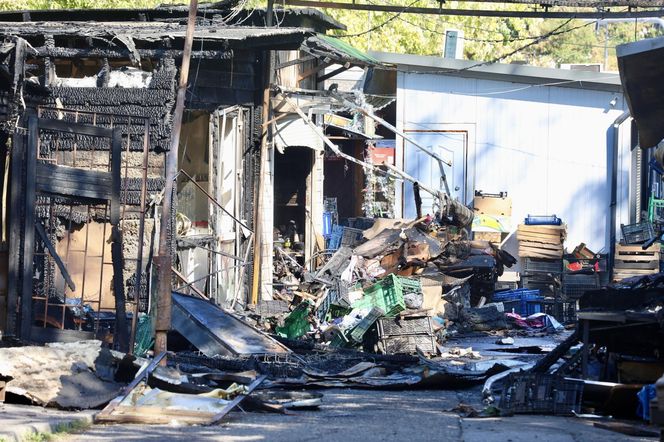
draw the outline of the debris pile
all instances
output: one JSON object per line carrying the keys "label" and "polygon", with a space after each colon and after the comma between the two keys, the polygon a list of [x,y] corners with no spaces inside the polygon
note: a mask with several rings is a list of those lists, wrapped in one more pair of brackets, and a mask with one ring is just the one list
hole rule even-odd
{"label": "debris pile", "polygon": [[287,339],[309,339],[333,348],[355,348],[374,353],[402,353],[436,355],[448,335],[464,331],[485,331],[505,329],[508,325],[505,314],[508,310],[500,303],[492,304],[496,281],[506,268],[516,264],[516,259],[499,247],[487,241],[470,241],[464,228],[472,222],[472,212],[459,205],[447,211],[447,215],[434,218],[428,216],[413,221],[393,219],[375,219],[370,227],[362,231],[352,228],[331,229],[340,233],[333,243],[337,250],[314,272],[308,272],[279,247],[276,253],[279,271],[275,272],[275,300],[260,302],[249,315],[266,330]]}

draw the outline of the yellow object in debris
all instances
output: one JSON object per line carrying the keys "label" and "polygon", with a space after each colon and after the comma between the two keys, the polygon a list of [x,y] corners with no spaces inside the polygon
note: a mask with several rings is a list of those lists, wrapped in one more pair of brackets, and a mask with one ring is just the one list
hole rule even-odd
{"label": "yellow object in debris", "polygon": [[233,398],[241,394],[244,394],[248,391],[244,385],[233,383],[227,389],[223,389],[219,388],[206,393],[199,394],[199,396],[228,400]]}

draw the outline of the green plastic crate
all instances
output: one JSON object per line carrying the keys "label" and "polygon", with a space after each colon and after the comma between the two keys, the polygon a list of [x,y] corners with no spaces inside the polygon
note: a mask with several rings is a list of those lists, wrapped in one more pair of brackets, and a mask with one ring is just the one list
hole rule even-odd
{"label": "green plastic crate", "polygon": [[275,331],[278,336],[284,337],[290,339],[296,339],[302,337],[311,330],[311,325],[308,318],[312,304],[308,301],[304,301],[297,306],[284,321],[284,325],[280,327],[276,327]]}
{"label": "green plastic crate", "polygon": [[384,311],[386,317],[393,317],[406,308],[403,295],[414,290],[422,290],[418,281],[401,277],[392,274],[382,279],[371,286],[364,290],[364,297],[352,304],[352,308],[369,308],[377,307]]}

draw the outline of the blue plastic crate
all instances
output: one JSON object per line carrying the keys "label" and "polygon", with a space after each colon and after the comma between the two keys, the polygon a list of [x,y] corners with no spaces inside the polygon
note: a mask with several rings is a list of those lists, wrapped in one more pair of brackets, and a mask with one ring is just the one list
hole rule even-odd
{"label": "blue plastic crate", "polygon": [[529,315],[542,312],[541,301],[545,299],[540,294],[539,290],[518,289],[495,293],[493,297],[493,302],[501,302],[505,303],[505,310],[508,312],[513,311],[522,316],[529,316]]}
{"label": "blue plastic crate", "polygon": [[562,220],[555,215],[529,215],[525,218],[524,223],[527,225],[554,225],[559,226],[562,224]]}

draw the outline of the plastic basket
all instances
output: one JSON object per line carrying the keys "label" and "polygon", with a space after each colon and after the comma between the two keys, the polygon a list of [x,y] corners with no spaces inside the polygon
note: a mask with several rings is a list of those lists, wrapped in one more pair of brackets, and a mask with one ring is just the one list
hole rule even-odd
{"label": "plastic basket", "polygon": [[363,237],[363,230],[348,227],[333,225],[328,243],[328,249],[333,250],[339,249],[342,245],[352,247],[359,243]]}
{"label": "plastic basket", "polygon": [[562,259],[556,259],[552,260],[548,259],[543,259],[531,258],[525,257],[523,264],[523,271],[526,273],[540,272],[547,273],[561,273],[563,270]]}
{"label": "plastic basket", "polygon": [[655,236],[654,228],[651,222],[643,222],[639,223],[626,225],[621,224],[621,228],[624,244],[638,244],[646,242],[654,238]]}
{"label": "plastic basket", "polygon": [[407,279],[392,274],[382,279],[373,285],[364,290],[364,297],[352,304],[352,308],[370,308],[377,307],[384,311],[386,317],[393,317],[406,308],[403,296],[404,292],[404,285],[402,281]]}
{"label": "plastic basket", "polygon": [[540,294],[539,290],[518,289],[510,291],[494,293],[493,298],[493,302],[503,302],[504,307],[506,312],[513,312],[523,316],[528,316],[536,313],[540,313],[542,309],[540,302],[544,299]]}
{"label": "plastic basket", "polygon": [[539,290],[541,296],[555,296],[556,292],[556,286],[555,282],[553,278],[545,274],[543,275],[521,275],[521,285],[523,289],[535,290]]}
{"label": "plastic basket", "polygon": [[555,319],[564,324],[569,324],[577,321],[577,305],[576,301],[568,302],[570,301],[559,301],[551,299],[547,299],[540,304],[542,304],[543,312],[554,317]]}
{"label": "plastic basket", "polygon": [[382,318],[378,320],[378,331],[381,338],[389,336],[416,334],[433,334],[430,316],[425,316],[419,317],[398,319],[392,318]]}
{"label": "plastic basket", "polygon": [[558,226],[562,224],[562,220],[555,215],[539,215],[541,216],[533,215],[528,215],[523,222],[527,225],[554,225]]}
{"label": "plastic basket", "polygon": [[516,413],[551,413],[557,415],[571,415],[579,412],[581,407],[584,384],[582,380],[573,380],[549,374],[529,373],[511,373],[506,379],[499,403],[499,407],[505,414]]}

